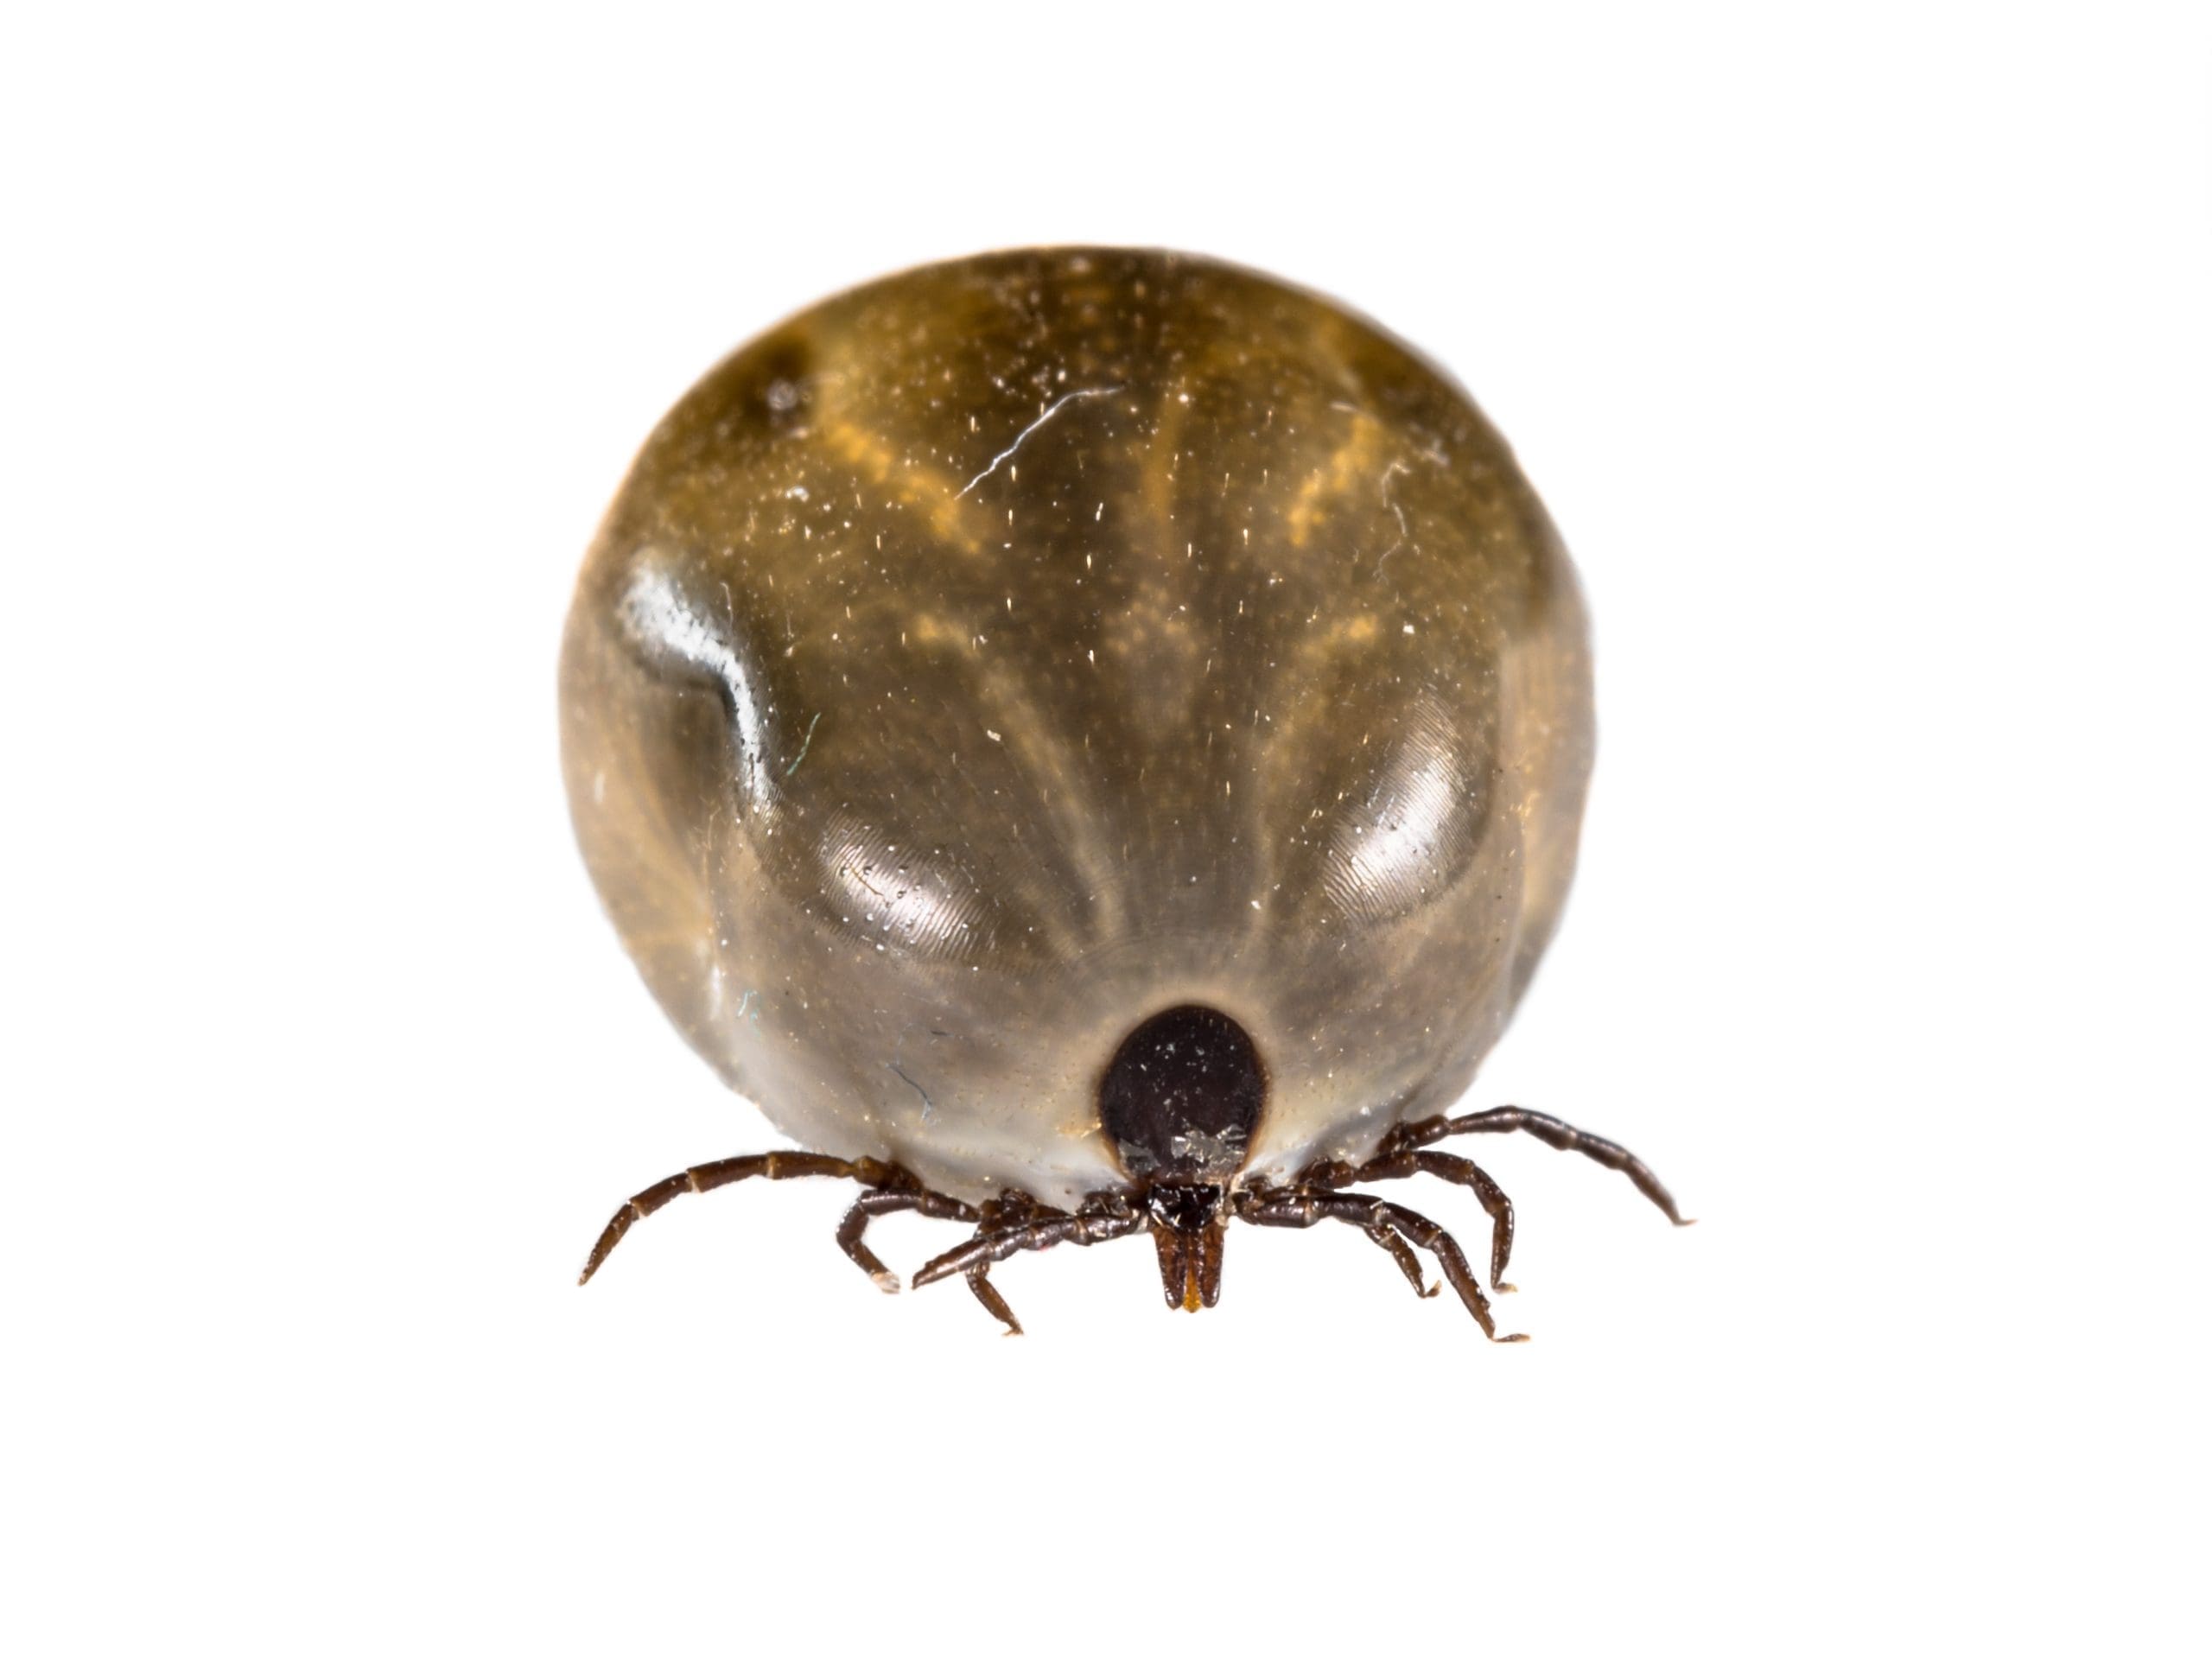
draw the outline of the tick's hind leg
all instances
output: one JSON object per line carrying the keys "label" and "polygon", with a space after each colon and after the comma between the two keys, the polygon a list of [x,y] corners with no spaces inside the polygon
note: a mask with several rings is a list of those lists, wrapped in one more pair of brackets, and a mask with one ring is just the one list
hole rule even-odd
{"label": "tick's hind leg", "polygon": [[1555,1148],[1577,1152],[1605,1167],[1625,1173],[1640,1192],[1678,1226],[1692,1224],[1681,1213],[1671,1194],[1648,1166],[1620,1145],[1580,1130],[1554,1117],[1510,1106],[1456,1118],[1434,1117],[1401,1127],[1385,1143],[1386,1153],[1424,1147],[1443,1138],[1464,1134],[1524,1132]]}
{"label": "tick's hind leg", "polygon": [[[817,1177],[855,1180],[887,1196],[882,1210],[912,1208],[945,1218],[973,1221],[978,1214],[972,1207],[925,1188],[915,1176],[902,1167],[870,1158],[848,1160],[817,1154],[780,1152],[736,1157],[694,1166],[639,1192],[616,1211],[593,1247],[578,1283],[588,1282],[632,1226],[684,1192],[702,1192],[755,1177],[772,1180]],[[868,1220],[879,1211],[863,1208],[876,1194],[870,1193],[849,1214],[837,1236],[849,1255],[881,1284],[887,1270],[860,1241]],[[889,1196],[913,1199],[911,1203],[888,1203]]]}

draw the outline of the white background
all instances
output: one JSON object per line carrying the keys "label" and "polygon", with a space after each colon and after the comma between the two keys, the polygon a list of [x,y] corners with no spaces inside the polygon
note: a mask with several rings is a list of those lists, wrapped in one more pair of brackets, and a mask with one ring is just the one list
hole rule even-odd
{"label": "white background", "polygon": [[[2202,1652],[2205,1560],[2206,761],[2212,34],[2181,5],[1515,8],[1541,15],[1094,5],[775,16],[305,8],[16,11],[0,39],[6,898],[0,1644],[13,1653],[1357,1652]],[[774,1144],[664,1027],[603,921],[572,848],[556,768],[553,664],[569,582],[635,445],[726,348],[829,291],[919,260],[1053,239],[1170,245],[1244,261],[1346,298],[1453,368],[1509,435],[1577,552],[1599,627],[1601,757],[1575,901],[1536,989],[1468,1103],[1523,1101],[1622,1138],[1652,1159],[1704,1224],[1671,1232],[1617,1178],[1527,1141],[1484,1148],[1522,1209],[1515,1349],[1490,1348],[1448,1302],[1418,1304],[1363,1239],[1239,1230],[1217,1313],[1169,1316],[1145,1244],[1019,1261],[999,1275],[1032,1334],[1002,1341],[957,1286],[883,1299],[831,1247],[842,1189],[752,1186],[671,1207],[579,1292],[582,1250],[622,1195],[689,1162]],[[893,1221],[885,1249],[910,1268],[948,1236]],[[1466,1194],[1421,1198],[1480,1241]]]}

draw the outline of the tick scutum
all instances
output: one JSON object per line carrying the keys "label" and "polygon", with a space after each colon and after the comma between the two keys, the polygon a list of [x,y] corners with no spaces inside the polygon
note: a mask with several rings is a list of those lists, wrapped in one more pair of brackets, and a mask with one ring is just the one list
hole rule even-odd
{"label": "tick scutum", "polygon": [[1128,1175],[1141,1181],[1224,1184],[1243,1166],[1265,1101],[1266,1075],[1257,1049],[1241,1025],[1217,1009],[1185,1004],[1154,1014],[1136,1027],[1121,1043],[1100,1082],[1098,1117]]}

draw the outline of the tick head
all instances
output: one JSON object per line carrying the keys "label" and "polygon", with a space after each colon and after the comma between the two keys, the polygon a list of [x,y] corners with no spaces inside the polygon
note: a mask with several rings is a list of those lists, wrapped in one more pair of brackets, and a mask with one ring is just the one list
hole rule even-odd
{"label": "tick head", "polygon": [[1146,1019],[1124,1038],[1100,1081],[1099,1119],[1124,1169],[1141,1190],[1160,1260],[1164,1294],[1170,1306],[1192,1310],[1215,1305],[1219,1297],[1228,1184],[1245,1163],[1266,1097],[1268,1079],[1256,1047],[1240,1024],[1218,1010],[1194,1004],[1173,1007]]}

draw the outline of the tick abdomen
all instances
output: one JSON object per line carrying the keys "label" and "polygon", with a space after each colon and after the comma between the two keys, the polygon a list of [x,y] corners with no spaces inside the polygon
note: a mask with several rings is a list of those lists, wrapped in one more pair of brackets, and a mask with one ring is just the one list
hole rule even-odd
{"label": "tick abdomen", "polygon": [[1139,252],[1017,253],[908,274],[828,302],[727,360],[655,432],[599,534],[571,619],[563,666],[565,765],[586,858],[648,983],[691,1043],[790,1135],[826,1153],[891,1160],[970,1203],[1012,1185],[1060,1204],[1124,1179],[1099,1095],[1117,1051],[1146,1020],[1182,1006],[1217,1010],[1249,1037],[1268,1083],[1242,1167],[1247,1178],[1369,1150],[1393,1123],[1448,1106],[1502,1028],[1554,925],[1571,869],[1591,742],[1583,613],[1562,550],[1502,442],[1455,389],[1395,342],[1326,302],[1221,265]]}

